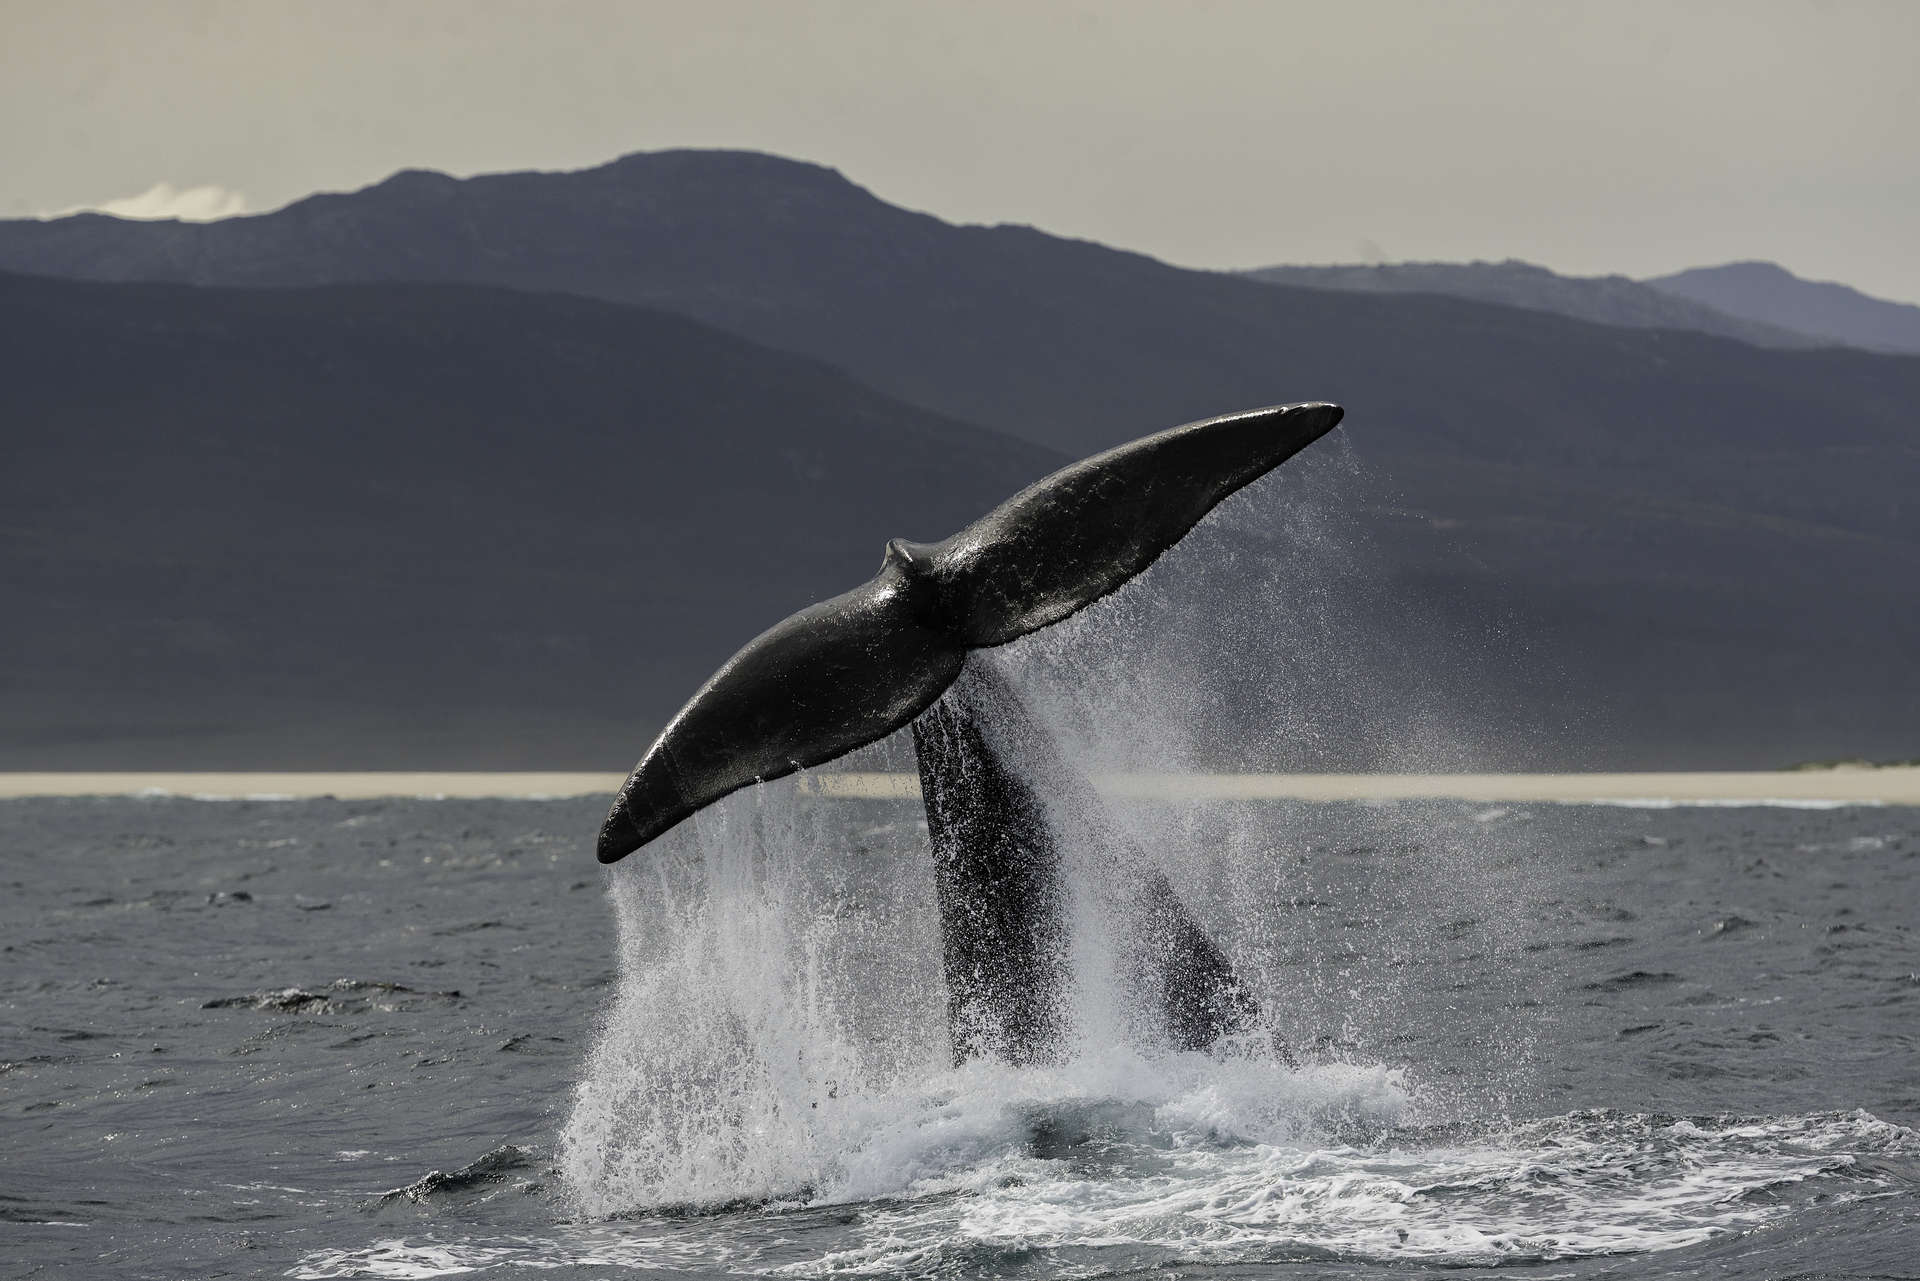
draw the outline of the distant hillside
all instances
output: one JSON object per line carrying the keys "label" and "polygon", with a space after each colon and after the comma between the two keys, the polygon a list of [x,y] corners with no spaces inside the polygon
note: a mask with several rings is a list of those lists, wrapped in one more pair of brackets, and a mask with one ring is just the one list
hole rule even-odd
{"label": "distant hillside", "polygon": [[1920,354],[1920,306],[1883,301],[1841,284],[1803,280],[1773,263],[1749,261],[1694,269],[1648,280],[1643,283],[1673,297],[1699,303],[1755,322],[1783,326],[1833,341],[1870,350]]}
{"label": "distant hillside", "polygon": [[[0,226],[0,260],[68,274],[259,284],[411,276],[506,283],[646,302],[775,346],[828,359],[886,394],[1078,455],[1156,428],[1228,409],[1306,398],[1339,399],[1350,411],[1341,435],[1364,468],[1345,495],[1377,553],[1375,575],[1465,635],[1494,616],[1511,620],[1501,645],[1558,668],[1552,687],[1469,680],[1453,656],[1411,634],[1420,610],[1367,617],[1351,644],[1397,645],[1406,679],[1465,686],[1489,725],[1537,715],[1558,735],[1550,750],[1521,735],[1496,735],[1496,765],[1758,766],[1808,758],[1912,756],[1920,694],[1919,454],[1914,439],[1920,360],[1840,349],[1769,350],[1696,332],[1625,328],[1448,296],[1312,290],[1181,268],[1022,227],[958,227],[889,206],[829,170],[761,155],[669,151],[578,173],[497,175],[463,181],[412,172],[354,194],[316,197],[274,214],[197,225],[130,223],[94,216]],[[547,365],[521,369],[511,341],[498,340],[487,385],[500,398],[556,384]],[[110,383],[79,337],[62,362]],[[757,560],[718,560],[755,596]],[[768,572],[768,616],[802,592],[781,592]],[[729,402],[719,396],[680,421],[699,421]],[[827,405],[809,418],[823,429],[845,411]],[[747,540],[782,529],[772,521],[741,527]],[[442,324],[417,312],[423,334]]]}
{"label": "distant hillside", "polygon": [[[750,152],[670,151],[636,154],[588,171],[488,175],[465,180],[411,170],[353,194],[313,196],[273,213],[208,223],[136,222],[88,214],[53,220],[0,222],[0,267],[78,278],[257,285],[379,280],[460,281],[575,293],[674,310],[771,346],[821,357],[882,391],[1075,454],[1226,407],[1327,395],[1370,407],[1375,427],[1408,444],[1476,452],[1526,422],[1530,436],[1578,451],[1599,448],[1596,428],[1622,429],[1618,409],[1650,426],[1644,400],[1613,400],[1652,361],[1678,389],[1696,381],[1687,361],[1732,392],[1759,382],[1784,394],[1802,370],[1768,354],[1703,349],[1685,335],[1626,334],[1449,297],[1339,293],[1271,286],[1227,274],[1176,269],[1146,257],[1019,227],[956,226],[888,205],[828,168]],[[1692,431],[1692,445],[1754,430],[1726,415],[1751,407],[1767,422],[1785,411],[1732,400]],[[1849,387],[1806,391],[1844,419]]]}
{"label": "distant hillside", "polygon": [[261,291],[86,284],[0,275],[0,348],[6,351],[5,467],[0,468],[0,575],[8,607],[0,639],[0,768],[493,766],[624,768],[666,716],[741,642],[794,608],[862,581],[877,568],[885,536],[940,537],[1062,460],[1040,448],[887,399],[812,361],[763,349],[676,316],[564,297],[460,286],[367,286]]}
{"label": "distant hillside", "polygon": [[1803,348],[1826,344],[1804,333],[1739,317],[1620,276],[1569,277],[1518,260],[1464,263],[1414,262],[1377,265],[1275,266],[1246,271],[1246,276],[1272,284],[1378,293],[1435,293],[1551,313],[1602,324],[1636,328],[1690,330],[1768,347]]}

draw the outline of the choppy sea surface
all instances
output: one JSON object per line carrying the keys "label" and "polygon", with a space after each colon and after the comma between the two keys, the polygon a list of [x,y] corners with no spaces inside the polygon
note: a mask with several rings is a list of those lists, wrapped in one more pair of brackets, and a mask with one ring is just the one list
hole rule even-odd
{"label": "choppy sea surface", "polygon": [[660,1274],[1373,1277],[1426,1268],[1532,1277],[1920,1277],[1920,811],[1900,808],[1685,808],[1273,803],[1134,815],[1144,839],[1178,834],[1175,881],[1260,993],[1293,1066],[1262,1041],[1206,1055],[1157,1052],[1122,1035],[1094,953],[1084,958],[1072,1058],[1051,1068],[949,1066],[934,916],[916,805],[786,795],[737,798],[658,853],[602,871],[589,852],[600,801],[197,801],[180,798],[0,801],[0,1275],[63,1277],[395,1277]]}

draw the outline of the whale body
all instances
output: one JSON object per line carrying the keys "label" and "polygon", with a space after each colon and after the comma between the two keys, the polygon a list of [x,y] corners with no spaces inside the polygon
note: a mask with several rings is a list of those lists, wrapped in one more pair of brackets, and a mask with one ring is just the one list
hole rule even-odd
{"label": "whale body", "polygon": [[1260,1013],[1255,1001],[1147,855],[1111,821],[1091,784],[1067,762],[1050,733],[993,665],[973,661],[935,705],[912,722],[940,916],[951,1044],[955,1064],[986,1053],[1015,1064],[1059,1062],[1067,1053],[1069,913],[1063,830],[1070,827],[1093,865],[1087,878],[1106,918],[1114,922],[1120,984],[1140,1017],[1140,1039],[1176,1050],[1206,1050],[1224,1035],[1251,1029]]}

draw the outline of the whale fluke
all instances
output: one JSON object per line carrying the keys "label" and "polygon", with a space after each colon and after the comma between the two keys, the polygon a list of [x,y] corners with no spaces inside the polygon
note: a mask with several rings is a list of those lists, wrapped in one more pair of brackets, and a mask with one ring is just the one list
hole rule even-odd
{"label": "whale fluke", "polygon": [[1306,403],[1253,410],[1171,428],[1073,464],[1035,483],[955,535],[933,545],[890,541],[879,574],[863,586],[797,613],[752,640],[720,669],[663,730],[624,784],[598,835],[597,856],[603,864],[617,861],[716,800],[740,788],[829,761],[905,727],[936,701],[959,675],[969,650],[1000,645],[1060,621],[1122,586],[1188,533],[1213,507],[1334,428],[1344,412],[1336,404]]}

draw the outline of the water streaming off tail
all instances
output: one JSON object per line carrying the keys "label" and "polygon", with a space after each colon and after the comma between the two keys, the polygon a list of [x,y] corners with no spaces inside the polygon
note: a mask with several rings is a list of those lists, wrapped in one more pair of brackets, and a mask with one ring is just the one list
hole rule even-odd
{"label": "water streaming off tail", "polygon": [[621,993],[609,1015],[562,1139],[562,1164],[578,1204],[590,1215],[742,1201],[833,1202],[954,1190],[1052,1143],[1065,1152],[1114,1121],[1183,1133],[1282,1139],[1318,1124],[1399,1121],[1410,1103],[1401,1071],[1339,1063],[1294,1073],[1256,1045],[1214,1055],[1161,1053],[1134,1043],[1105,925],[1091,906],[1076,914],[1075,976],[1066,1013],[1073,1049],[1066,1063],[1018,1069],[986,1059],[951,1067],[939,936],[918,802],[821,800],[789,782],[738,794],[700,817],[653,860],[624,863],[613,878],[623,948]]}
{"label": "water streaming off tail", "polygon": [[[986,1062],[950,1068],[938,924],[920,803],[820,798],[804,778],[757,786],[716,805],[611,873],[622,942],[622,983],[563,1137],[564,1167],[581,1208],[596,1215],[663,1204],[895,1195],[1011,1146],[1024,1151],[1038,1101],[1113,1097],[1165,1104],[1208,1092],[1213,1074],[1236,1096],[1270,1098],[1284,1115],[1259,1119],[1256,1129],[1294,1128],[1328,1109],[1400,1118],[1411,1097],[1390,1043],[1408,1022],[1403,977],[1431,918],[1496,938],[1484,828],[1414,841],[1403,815],[1355,806],[1338,832],[1309,832],[1283,807],[1104,803],[1092,814],[1058,800],[1047,815],[1068,867],[1072,945],[1067,1064],[1022,1073]],[[1357,551],[1331,516],[1336,500],[1301,484],[1264,487],[1233,500],[1147,574],[1069,622],[1002,649],[974,655],[1031,699],[1080,770],[1179,772],[1212,767],[1245,746],[1248,688],[1285,714],[1257,731],[1272,741],[1320,742],[1331,718],[1359,714],[1331,682],[1365,659],[1347,639]],[[1140,1002],[1124,981],[1120,942],[1128,906],[1110,891],[1117,833],[1160,869],[1254,988],[1271,1025],[1208,1056],[1167,1054],[1141,1035]],[[1378,927],[1363,957],[1349,938],[1333,950],[1297,917],[1320,905],[1321,859],[1384,846],[1404,847],[1393,872],[1343,886],[1342,919],[1374,917]],[[903,733],[831,768],[913,772],[912,747]],[[1394,717],[1370,708],[1383,757],[1400,734],[1427,735],[1424,706]],[[1270,1049],[1275,1032],[1307,1060],[1306,1074],[1292,1073]],[[1511,1069],[1521,1037],[1494,1053]],[[1338,490],[1339,466],[1318,481]]]}
{"label": "water streaming off tail", "polygon": [[915,809],[904,804],[810,803],[791,779],[738,793],[700,815],[611,875],[622,946],[622,982],[563,1138],[567,1173],[586,1207],[599,1214],[649,1204],[805,1195],[836,1183],[844,1154],[869,1124],[874,1102],[947,1058],[938,928]]}

